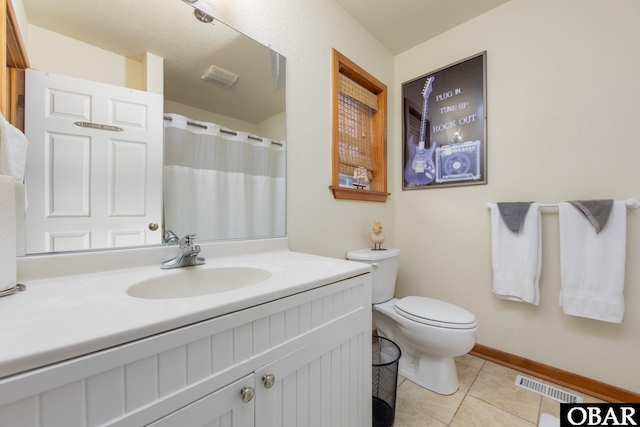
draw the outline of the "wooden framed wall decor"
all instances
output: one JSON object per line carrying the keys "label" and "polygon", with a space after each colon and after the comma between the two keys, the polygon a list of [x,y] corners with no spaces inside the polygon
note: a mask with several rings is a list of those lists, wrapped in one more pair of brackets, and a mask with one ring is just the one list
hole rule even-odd
{"label": "wooden framed wall decor", "polygon": [[486,127],[486,51],[478,54],[406,82],[402,84],[403,106],[403,190],[482,184],[487,184],[486,169],[487,146]]}
{"label": "wooden framed wall decor", "polygon": [[24,94],[24,70],[29,68],[29,62],[19,29],[17,20],[11,0],[0,0],[0,32],[2,39],[0,46],[0,57],[3,65],[0,69],[0,111],[11,124],[19,129],[24,131],[24,106],[21,99]]}

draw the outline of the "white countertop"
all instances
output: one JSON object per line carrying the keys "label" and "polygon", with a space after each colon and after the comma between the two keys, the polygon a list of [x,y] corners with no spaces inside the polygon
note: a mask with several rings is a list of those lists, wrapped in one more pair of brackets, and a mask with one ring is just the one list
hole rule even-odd
{"label": "white countertop", "polygon": [[26,291],[0,299],[0,378],[31,369],[103,349],[277,299],[371,271],[367,264],[288,251],[287,238],[244,241],[201,244],[205,265],[185,268],[205,268],[229,266],[250,266],[268,270],[272,276],[262,283],[229,291],[196,297],[169,299],[143,299],[127,295],[126,289],[136,282],[178,272],[182,269],[160,270],[160,262],[174,255],[176,247],[147,248],[107,252],[26,257],[18,260],[18,280],[27,286]]}

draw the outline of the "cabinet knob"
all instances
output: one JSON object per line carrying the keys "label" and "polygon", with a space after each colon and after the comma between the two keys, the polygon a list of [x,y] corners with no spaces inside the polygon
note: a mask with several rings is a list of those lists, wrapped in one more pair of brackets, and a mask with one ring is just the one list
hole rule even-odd
{"label": "cabinet knob", "polygon": [[264,385],[267,389],[272,387],[275,383],[275,376],[271,374],[265,374],[264,376],[263,374],[262,380]]}
{"label": "cabinet knob", "polygon": [[251,387],[243,387],[241,390],[242,402],[246,403],[250,402],[253,398],[255,393],[253,388]]}
{"label": "cabinet knob", "polygon": [[159,227],[159,226],[156,222],[152,222],[148,224],[148,229],[152,231],[156,231]]}

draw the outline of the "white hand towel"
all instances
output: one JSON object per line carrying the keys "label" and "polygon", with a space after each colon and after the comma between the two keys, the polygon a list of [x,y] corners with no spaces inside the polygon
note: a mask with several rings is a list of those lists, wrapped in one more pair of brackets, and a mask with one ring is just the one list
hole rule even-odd
{"label": "white hand towel", "polygon": [[13,177],[0,175],[0,291],[2,291],[16,286],[17,275],[16,258],[16,226],[15,183]]}
{"label": "white hand towel", "polygon": [[497,204],[491,204],[492,236],[493,292],[498,298],[539,305],[539,283],[541,268],[541,226],[540,203],[532,203],[529,209],[518,234],[511,231],[502,219]]}
{"label": "white hand towel", "polygon": [[16,183],[23,183],[24,179],[25,168],[28,142],[25,136],[21,131],[10,124],[0,112],[0,175],[12,176]]}
{"label": "white hand towel", "polygon": [[560,427],[560,419],[552,416],[552,415],[545,413],[543,413],[540,415],[538,427]]}
{"label": "white hand towel", "polygon": [[559,302],[565,314],[617,323],[621,323],[624,312],[624,300],[623,295],[626,249],[626,201],[614,201],[608,221],[603,230],[598,234],[587,218],[578,210],[566,201],[559,205],[561,273],[562,288]]}

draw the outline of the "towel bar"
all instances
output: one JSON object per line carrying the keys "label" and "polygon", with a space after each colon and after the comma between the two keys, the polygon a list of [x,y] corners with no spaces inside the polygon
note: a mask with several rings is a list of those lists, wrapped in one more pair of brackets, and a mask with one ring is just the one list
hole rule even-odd
{"label": "towel bar", "polygon": [[[636,209],[640,207],[640,200],[636,199],[627,199],[626,202],[626,207],[629,209]],[[558,207],[558,203],[548,203],[546,204],[540,204],[540,207]],[[491,207],[491,203],[486,203],[485,208],[489,211]]]}

